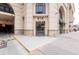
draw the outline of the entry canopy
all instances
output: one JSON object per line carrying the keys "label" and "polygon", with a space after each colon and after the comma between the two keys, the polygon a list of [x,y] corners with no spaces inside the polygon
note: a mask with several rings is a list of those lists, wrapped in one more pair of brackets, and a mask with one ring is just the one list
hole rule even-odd
{"label": "entry canopy", "polygon": [[7,13],[3,12],[0,11],[0,20],[13,20],[14,19],[14,15],[12,14]]}

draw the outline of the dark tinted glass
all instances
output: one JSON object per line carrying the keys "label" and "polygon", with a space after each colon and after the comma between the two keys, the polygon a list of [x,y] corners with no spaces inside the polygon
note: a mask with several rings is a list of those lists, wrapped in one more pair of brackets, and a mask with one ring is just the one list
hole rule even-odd
{"label": "dark tinted glass", "polygon": [[43,3],[37,3],[36,6],[36,13],[39,14],[45,14],[45,4]]}

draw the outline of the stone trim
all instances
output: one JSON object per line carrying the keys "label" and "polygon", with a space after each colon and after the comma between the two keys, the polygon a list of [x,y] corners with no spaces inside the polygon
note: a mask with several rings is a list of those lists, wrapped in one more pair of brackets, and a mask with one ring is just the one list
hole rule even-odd
{"label": "stone trim", "polygon": [[[59,30],[48,30],[48,36],[52,36],[55,37],[59,34],[56,33],[59,33]],[[50,32],[51,32],[51,33],[50,34]]]}
{"label": "stone trim", "polygon": [[27,30],[24,29],[24,31],[35,31],[30,29],[29,30],[25,29]]}
{"label": "stone trim", "polygon": [[20,30],[18,31],[23,31],[25,29],[14,29],[14,31]]}
{"label": "stone trim", "polygon": [[60,31],[58,30],[47,30],[50,31]]}
{"label": "stone trim", "polygon": [[14,34],[24,34],[24,33],[23,29],[14,29]]}
{"label": "stone trim", "polygon": [[28,36],[33,36],[34,35],[34,31],[32,30],[24,30],[24,34]]}

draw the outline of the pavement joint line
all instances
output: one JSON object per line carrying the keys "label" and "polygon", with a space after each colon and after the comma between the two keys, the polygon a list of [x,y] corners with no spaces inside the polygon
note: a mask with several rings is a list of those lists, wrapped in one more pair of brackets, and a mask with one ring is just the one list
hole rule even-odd
{"label": "pavement joint line", "polygon": [[32,49],[32,51],[34,51],[41,47],[42,47],[48,44],[52,42],[53,41],[46,43],[47,44],[42,44],[42,46],[41,45],[37,47]]}
{"label": "pavement joint line", "polygon": [[45,55],[47,54],[41,51],[42,50],[36,49],[39,51],[43,54]]}
{"label": "pavement joint line", "polygon": [[25,49],[29,54],[31,52],[18,40],[13,34],[14,39]]}
{"label": "pavement joint line", "polygon": [[[17,38],[17,36],[14,35],[13,36],[24,47],[24,49],[26,49],[29,52],[31,52],[24,44],[19,41],[19,39]],[[32,49],[33,52],[34,50],[38,49],[38,47]],[[39,47],[42,47],[42,46],[46,45],[46,44],[43,44],[42,46],[41,45]],[[48,42],[47,44],[51,42]],[[52,41],[51,41],[52,42]]]}
{"label": "pavement joint line", "polygon": [[[75,40],[75,38],[70,37],[66,36],[62,36],[64,37],[62,38],[73,39]],[[76,40],[77,40],[77,39],[76,38]]]}

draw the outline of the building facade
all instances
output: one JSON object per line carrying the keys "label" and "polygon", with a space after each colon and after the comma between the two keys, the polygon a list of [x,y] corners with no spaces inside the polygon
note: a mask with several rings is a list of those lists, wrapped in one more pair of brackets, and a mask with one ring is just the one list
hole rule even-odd
{"label": "building facade", "polygon": [[73,18],[74,10],[74,4],[72,3],[0,3],[0,30],[1,28],[0,32],[11,33],[16,34],[20,34],[28,36],[56,36],[60,34],[65,33],[72,32],[73,23],[74,17]]}

